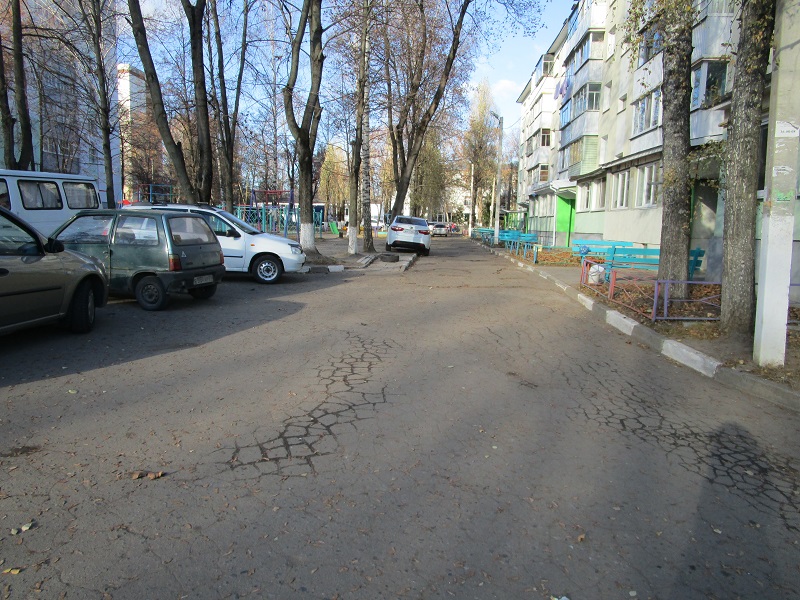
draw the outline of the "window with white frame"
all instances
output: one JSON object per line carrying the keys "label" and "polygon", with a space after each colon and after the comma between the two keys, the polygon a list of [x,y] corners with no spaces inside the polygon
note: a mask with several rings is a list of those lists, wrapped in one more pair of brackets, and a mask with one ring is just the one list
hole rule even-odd
{"label": "window with white frame", "polygon": [[612,208],[617,209],[628,208],[629,177],[629,171],[627,170],[614,174],[613,179],[613,187]]}
{"label": "window with white frame", "polygon": [[606,201],[605,197],[606,191],[606,179],[596,179],[589,184],[589,195],[588,206],[589,210],[603,210],[606,206]]}
{"label": "window with white frame", "polygon": [[551,129],[542,129],[540,136],[540,147],[549,147],[551,142]]}
{"label": "window with white frame", "polygon": [[661,125],[661,90],[657,89],[652,91],[633,103],[634,110],[633,136],[637,135]]}
{"label": "window with white frame", "polygon": [[600,109],[601,83],[588,83],[580,88],[573,98],[573,116],[576,117],[586,111],[596,111]]}
{"label": "window with white frame", "polygon": [[648,207],[655,206],[660,201],[661,197],[663,182],[663,176],[662,163],[659,161],[638,167],[637,180],[637,187],[635,203],[636,207]]}
{"label": "window with white frame", "polygon": [[577,211],[586,211],[590,210],[591,204],[590,188],[591,188],[590,184],[579,184],[577,191]]}
{"label": "window with white frame", "polygon": [[546,183],[549,179],[549,164],[540,164],[539,167],[539,183]]}

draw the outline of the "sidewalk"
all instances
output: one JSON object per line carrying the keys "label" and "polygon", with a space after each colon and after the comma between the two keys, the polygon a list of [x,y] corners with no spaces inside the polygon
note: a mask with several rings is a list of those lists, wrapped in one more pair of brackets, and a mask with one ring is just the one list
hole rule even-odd
{"label": "sidewalk", "polygon": [[[725,341],[717,339],[694,339],[684,334],[678,338],[661,334],[650,326],[642,324],[604,303],[595,295],[582,293],[580,283],[580,267],[535,265],[512,256],[502,249],[484,247],[489,251],[510,261],[519,267],[549,280],[607,323],[638,342],[675,361],[731,387],[796,411],[800,411],[800,392],[794,390],[787,384],[776,382],[744,370],[753,368],[750,347],[724,348]],[[789,376],[800,371],[788,362],[783,372]],[[733,359],[734,355],[742,358]]]}

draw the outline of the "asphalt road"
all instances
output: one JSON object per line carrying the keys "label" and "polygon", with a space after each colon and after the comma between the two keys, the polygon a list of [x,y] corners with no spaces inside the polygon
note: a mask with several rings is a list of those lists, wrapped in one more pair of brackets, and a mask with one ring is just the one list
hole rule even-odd
{"label": "asphalt road", "polygon": [[3,598],[354,598],[387,598],[752,599],[795,598],[800,585],[800,420],[796,413],[728,389],[639,345],[603,323],[547,280],[522,271],[464,239],[442,238],[405,273],[385,266],[327,274],[289,275],[282,284],[262,287],[243,277],[228,278],[211,301],[177,298],[165,312],[147,313],[131,301],[116,301],[101,311],[94,333],[77,337],[50,327],[0,338],[0,588]]}

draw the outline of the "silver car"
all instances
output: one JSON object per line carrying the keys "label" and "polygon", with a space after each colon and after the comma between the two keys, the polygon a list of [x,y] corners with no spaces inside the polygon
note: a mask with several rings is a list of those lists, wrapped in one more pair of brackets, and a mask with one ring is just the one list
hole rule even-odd
{"label": "silver car", "polygon": [[45,238],[23,220],[0,207],[0,333],[8,333],[19,329],[56,322],[64,323],[72,332],[83,333],[90,331],[94,326],[96,308],[104,306],[108,298],[108,276],[102,264],[93,258],[66,250],[61,242]]}
{"label": "silver car", "polygon": [[431,228],[426,220],[421,218],[409,216],[398,215],[391,224],[387,233],[386,246],[387,251],[399,248],[405,248],[414,250],[425,256],[429,255],[431,242]]}

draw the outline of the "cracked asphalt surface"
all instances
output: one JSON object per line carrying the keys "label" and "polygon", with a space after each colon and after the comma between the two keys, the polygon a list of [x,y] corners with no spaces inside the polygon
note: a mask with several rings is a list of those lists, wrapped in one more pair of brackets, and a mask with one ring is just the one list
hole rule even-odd
{"label": "cracked asphalt surface", "polygon": [[145,313],[132,301],[116,301],[100,312],[96,330],[85,337],[47,328],[5,336],[0,342],[0,595],[4,598],[541,598],[794,599],[800,586],[800,420],[794,412],[730,389],[662,357],[601,322],[555,286],[460,238],[436,239],[429,257],[422,257],[405,273],[383,266],[339,273],[286,276],[283,284],[262,287],[243,277],[229,277],[209,302],[177,297],[166,312]]}

